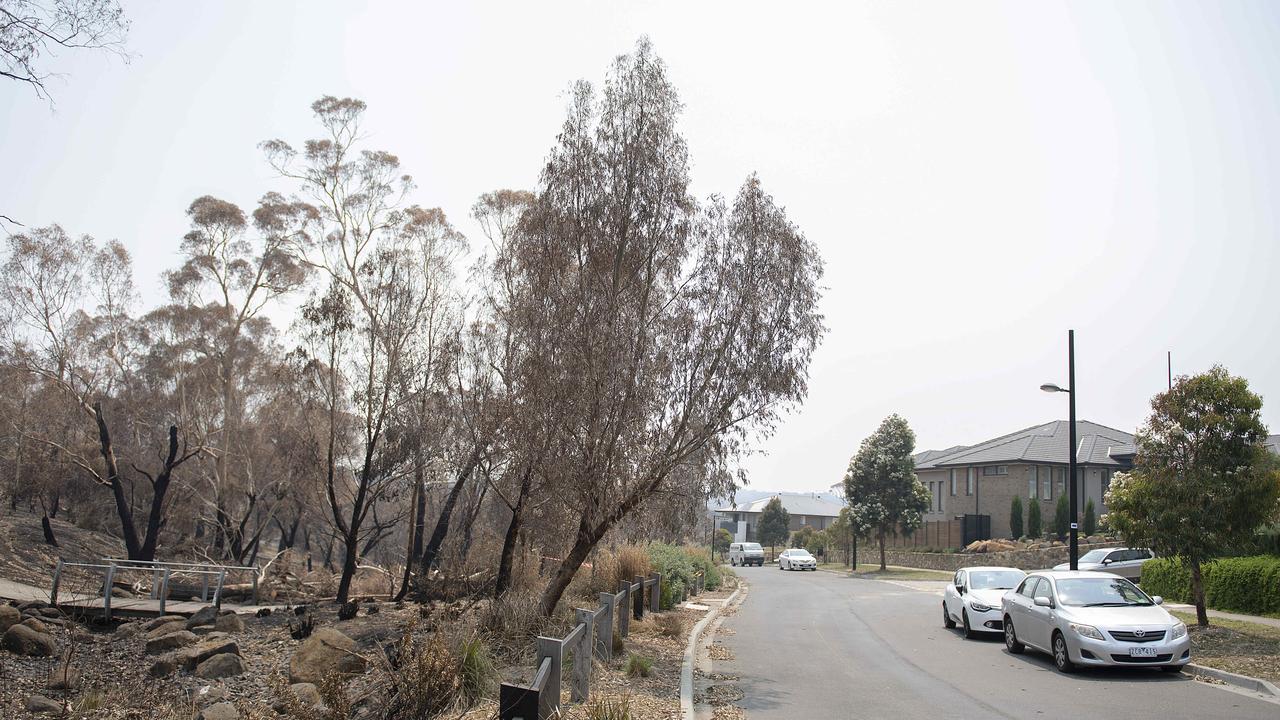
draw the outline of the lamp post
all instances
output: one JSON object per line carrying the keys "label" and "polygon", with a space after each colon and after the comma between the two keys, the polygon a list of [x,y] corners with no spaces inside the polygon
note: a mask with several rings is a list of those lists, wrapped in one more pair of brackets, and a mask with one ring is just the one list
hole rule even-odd
{"label": "lamp post", "polygon": [[1041,390],[1048,392],[1064,392],[1069,394],[1069,491],[1070,495],[1069,552],[1070,570],[1078,570],[1078,506],[1077,473],[1076,420],[1076,391],[1074,379],[1074,330],[1068,330],[1068,354],[1069,368],[1068,387],[1063,388],[1051,383],[1041,385]]}

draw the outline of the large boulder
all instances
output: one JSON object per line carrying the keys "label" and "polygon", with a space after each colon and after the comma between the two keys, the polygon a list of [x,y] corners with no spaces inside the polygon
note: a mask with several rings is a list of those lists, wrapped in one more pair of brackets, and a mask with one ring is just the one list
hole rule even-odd
{"label": "large boulder", "polygon": [[336,629],[330,628],[321,628],[316,630],[300,647],[291,659],[289,679],[291,684],[302,683],[319,684],[326,675],[333,672],[349,675],[364,673],[366,665],[366,659],[355,653],[356,645],[354,640]]}
{"label": "large boulder", "polygon": [[215,623],[216,630],[221,632],[232,633],[240,632],[244,631],[245,627],[243,620],[237,615],[233,613],[219,616]]}
{"label": "large boulder", "polygon": [[38,714],[61,714],[64,708],[61,703],[55,701],[43,696],[37,695],[32,695],[26,700],[25,707],[29,713]]}
{"label": "large boulder", "polygon": [[153,639],[176,632],[182,631],[187,629],[185,620],[180,620],[159,625],[153,628],[149,628],[146,634],[146,639]]}
{"label": "large boulder", "polygon": [[240,716],[238,711],[232,703],[228,702],[220,702],[211,705],[203,709],[199,714],[197,720],[239,720]]}
{"label": "large boulder", "polygon": [[138,621],[147,632],[172,622],[180,622],[185,623],[186,617],[178,615],[166,615],[146,621]]}
{"label": "large boulder", "polygon": [[181,652],[181,663],[187,670],[193,670],[201,663],[215,655],[228,654],[240,655],[240,650],[237,643],[233,640],[217,639],[215,640],[207,640],[193,647],[187,648]]}
{"label": "large boulder", "polygon": [[217,620],[219,609],[215,606],[210,605],[202,608],[186,620],[186,628],[189,629],[199,626],[206,625],[211,625]]}
{"label": "large boulder", "polygon": [[0,605],[0,634],[8,630],[12,625],[16,625],[22,621],[22,614],[18,609],[8,605]]}
{"label": "large boulder", "polygon": [[41,634],[49,634],[50,630],[46,624],[35,618],[26,618],[19,624],[30,628]]}
{"label": "large boulder", "polygon": [[194,674],[198,677],[206,679],[216,679],[235,676],[243,674],[246,668],[243,661],[239,655],[229,652],[212,656],[197,665]]}
{"label": "large boulder", "polygon": [[55,652],[55,644],[53,638],[47,634],[40,633],[27,626],[19,624],[8,627],[0,641],[0,645],[6,650],[19,655],[45,657],[52,656]]}
{"label": "large boulder", "polygon": [[197,636],[188,631],[178,631],[147,640],[144,652],[148,655],[156,655],[180,648],[188,646],[196,642]]}

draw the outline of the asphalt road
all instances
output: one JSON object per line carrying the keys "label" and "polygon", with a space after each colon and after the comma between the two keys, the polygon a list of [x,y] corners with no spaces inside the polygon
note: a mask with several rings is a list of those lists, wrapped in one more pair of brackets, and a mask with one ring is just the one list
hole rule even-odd
{"label": "asphalt road", "polygon": [[713,662],[713,682],[738,687],[748,720],[830,718],[956,719],[961,718],[1164,718],[1280,719],[1280,706],[1153,669],[1086,670],[1070,676],[1057,672],[1049,656],[1029,650],[1022,657],[1008,654],[998,633],[989,640],[969,641],[941,626],[941,598],[933,587],[926,591],[882,581],[858,579],[826,572],[787,572],[769,566],[736,569],[749,583],[749,592],[736,613],[726,618],[717,639],[735,658]]}

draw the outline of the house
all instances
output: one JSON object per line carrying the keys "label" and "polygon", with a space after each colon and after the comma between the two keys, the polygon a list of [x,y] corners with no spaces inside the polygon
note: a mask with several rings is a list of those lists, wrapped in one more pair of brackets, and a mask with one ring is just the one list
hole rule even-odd
{"label": "house", "polygon": [[[965,515],[990,515],[990,537],[1009,537],[1011,500],[1015,495],[1023,497],[1024,506],[1034,498],[1039,502],[1045,529],[1052,525],[1057,500],[1068,492],[1069,421],[1053,421],[976,444],[922,452],[915,455],[917,477],[930,490],[931,506],[924,521],[943,521]],[[1130,469],[1136,451],[1132,434],[1087,421],[1076,421],[1076,453],[1078,477],[1078,507],[1082,520],[1086,502],[1092,499],[1097,517],[1107,512],[1104,498],[1114,472]]]}
{"label": "house", "polygon": [[733,534],[735,542],[755,541],[755,534],[760,515],[768,503],[775,497],[779,499],[789,515],[790,521],[789,529],[794,532],[807,525],[818,531],[824,530],[835,521],[844,505],[817,493],[776,493],[742,505],[732,504],[715,510],[717,528],[723,527]]}

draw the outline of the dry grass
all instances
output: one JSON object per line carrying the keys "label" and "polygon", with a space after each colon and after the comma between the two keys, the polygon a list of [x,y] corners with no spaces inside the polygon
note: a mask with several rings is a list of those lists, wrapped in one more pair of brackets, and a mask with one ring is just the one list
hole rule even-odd
{"label": "dry grass", "polygon": [[681,614],[674,612],[668,612],[656,616],[655,621],[658,633],[664,637],[675,638],[682,638],[687,636],[687,625],[685,619]]}
{"label": "dry grass", "polygon": [[631,581],[637,576],[648,576],[652,571],[650,560],[647,552],[643,547],[628,545],[619,549],[615,556],[614,567],[614,576],[611,582],[612,586],[611,590],[616,590],[622,580]]}
{"label": "dry grass", "polygon": [[1175,616],[1187,624],[1192,641],[1192,662],[1219,669],[1280,683],[1280,628],[1255,623],[1219,618],[1210,618],[1211,627],[1201,629],[1195,623],[1195,615],[1190,613],[1172,612]]}

